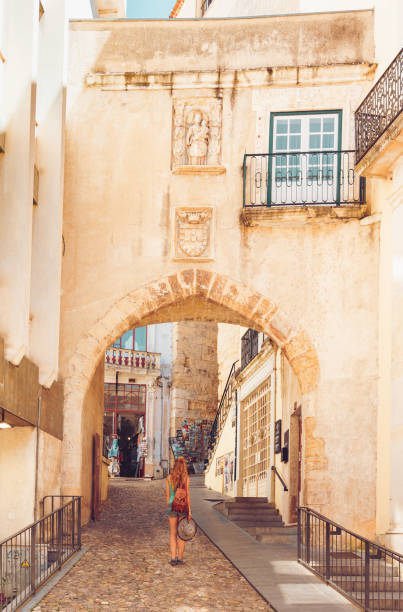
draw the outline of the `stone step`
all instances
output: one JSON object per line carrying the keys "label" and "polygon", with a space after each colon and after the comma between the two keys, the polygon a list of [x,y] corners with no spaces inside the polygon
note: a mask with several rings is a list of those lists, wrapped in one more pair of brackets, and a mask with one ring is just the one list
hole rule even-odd
{"label": "stone step", "polygon": [[[365,572],[364,566],[364,562],[357,563],[352,561],[348,564],[335,564],[330,567],[330,576],[363,576]],[[399,576],[399,567],[386,566],[383,564],[378,568],[374,562],[374,560],[371,560],[370,567],[370,575],[380,579],[387,576]],[[312,563],[312,567],[321,575],[325,575],[326,571],[326,566],[321,564],[316,565]]]}
{"label": "stone step", "polygon": [[274,504],[270,503],[258,503],[256,504],[252,502],[225,502],[228,507],[247,509],[251,510],[266,509],[275,509],[275,508]]}
{"label": "stone step", "polygon": [[228,508],[228,515],[230,519],[238,517],[240,518],[245,517],[270,517],[268,518],[280,516],[278,510],[270,508],[264,509],[258,509],[251,511],[246,509],[238,508]]}
{"label": "stone step", "polygon": [[291,528],[284,527],[280,528],[269,528],[266,533],[260,534],[255,535],[256,540],[262,543],[270,544],[273,543],[290,543],[297,544],[297,529],[292,527]]}
{"label": "stone step", "polygon": [[268,503],[268,501],[266,497],[235,497],[234,499],[236,503],[241,502],[247,502],[264,503]]}
{"label": "stone step", "polygon": [[245,519],[238,519],[231,521],[242,528],[247,527],[277,527],[284,524],[279,516],[279,520],[275,521],[271,520]]}
{"label": "stone step", "polygon": [[276,526],[274,527],[246,527],[245,530],[251,535],[255,536],[259,535],[272,534],[270,533],[277,534],[282,534],[285,530],[291,534],[297,536],[297,528],[293,527],[281,526]]}
{"label": "stone step", "polygon": [[[402,600],[403,598],[403,582],[397,580],[393,580],[391,576],[389,579],[370,579],[369,588],[370,592],[400,592]],[[347,592],[352,592],[361,593],[365,591],[365,582],[361,576],[350,576],[343,578],[333,578],[332,582]]]}
{"label": "stone step", "polygon": [[[398,598],[396,593],[392,592],[388,592],[372,593],[370,591],[369,604],[368,608],[372,610],[399,610],[399,611],[403,609],[403,592]],[[361,593],[354,593],[354,591],[351,595],[354,599],[359,600],[364,608],[364,595]]]}

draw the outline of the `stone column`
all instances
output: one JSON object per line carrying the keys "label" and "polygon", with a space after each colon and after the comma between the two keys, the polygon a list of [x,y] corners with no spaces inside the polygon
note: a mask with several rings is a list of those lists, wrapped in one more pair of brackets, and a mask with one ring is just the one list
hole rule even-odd
{"label": "stone column", "polygon": [[155,399],[156,393],[154,383],[149,383],[147,386],[147,395],[146,418],[146,430],[145,434],[148,442],[148,453],[145,462],[145,475],[150,476],[154,476],[154,469],[155,437],[154,430],[155,426],[154,422],[155,416]]}

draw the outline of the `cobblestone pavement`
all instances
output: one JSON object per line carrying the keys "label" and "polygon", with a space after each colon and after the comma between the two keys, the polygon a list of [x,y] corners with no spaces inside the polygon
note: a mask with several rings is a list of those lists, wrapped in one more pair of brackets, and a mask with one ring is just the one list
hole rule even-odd
{"label": "cobblestone pavement", "polygon": [[195,539],[187,544],[184,557],[185,565],[173,567],[169,564],[168,521],[165,512],[165,481],[128,481],[117,479],[111,482],[109,498],[103,509],[100,521],[83,529],[83,546],[90,546],[89,550],[61,581],[50,592],[34,610],[38,612],[108,611],[113,612],[128,610],[135,612],[151,611],[194,612],[264,610],[270,612],[271,608],[256,592],[212,543],[199,530]]}

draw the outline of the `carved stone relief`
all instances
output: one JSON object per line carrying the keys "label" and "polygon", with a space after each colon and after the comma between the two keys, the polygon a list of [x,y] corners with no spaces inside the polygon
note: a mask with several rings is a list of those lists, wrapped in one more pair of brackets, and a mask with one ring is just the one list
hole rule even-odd
{"label": "carved stone relief", "polygon": [[219,166],[221,161],[221,127],[222,105],[221,99],[204,97],[206,98],[175,99],[173,111],[173,141],[172,148],[173,166]]}
{"label": "carved stone relief", "polygon": [[213,258],[214,244],[214,209],[211,207],[176,207],[174,210],[174,259],[208,260]]}

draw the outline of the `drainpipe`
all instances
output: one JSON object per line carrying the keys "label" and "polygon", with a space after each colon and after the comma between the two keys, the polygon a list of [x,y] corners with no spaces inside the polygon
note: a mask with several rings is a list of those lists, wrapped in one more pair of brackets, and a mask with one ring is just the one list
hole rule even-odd
{"label": "drainpipe", "polygon": [[34,522],[38,520],[38,490],[39,468],[39,441],[40,429],[41,407],[41,395],[42,391],[40,387],[38,396],[37,407],[37,418],[36,437],[35,460],[35,474],[34,497]]}

